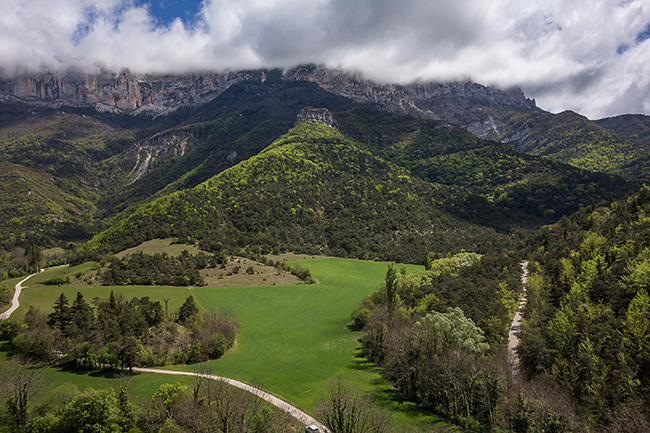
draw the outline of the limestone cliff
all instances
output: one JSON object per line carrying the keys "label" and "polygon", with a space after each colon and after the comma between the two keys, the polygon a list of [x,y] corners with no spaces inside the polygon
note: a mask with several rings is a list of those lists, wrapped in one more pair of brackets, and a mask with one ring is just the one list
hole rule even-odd
{"label": "limestone cliff", "polygon": [[297,118],[296,125],[303,123],[318,123],[323,124],[330,127],[338,129],[338,125],[332,114],[328,109],[322,108],[305,107],[298,113]]}
{"label": "limestone cliff", "polygon": [[301,81],[312,81],[329,92],[361,102],[371,103],[388,111],[425,118],[440,119],[456,123],[483,137],[497,136],[502,113],[516,111],[531,112],[540,111],[533,100],[526,98],[520,89],[501,90],[470,82],[423,82],[404,85],[375,83],[356,74],[313,65],[295,67],[286,71],[266,70],[161,76],[133,74],[127,71],[119,73],[82,74],[78,73],[57,74],[51,73],[22,75],[16,78],[0,80],[0,100],[18,100],[31,104],[56,107],[63,106],[91,107],[101,111],[123,112],[131,114],[148,113],[154,115],[164,115],[184,107],[197,106],[211,101],[233,84],[248,81],[282,80],[286,82]]}

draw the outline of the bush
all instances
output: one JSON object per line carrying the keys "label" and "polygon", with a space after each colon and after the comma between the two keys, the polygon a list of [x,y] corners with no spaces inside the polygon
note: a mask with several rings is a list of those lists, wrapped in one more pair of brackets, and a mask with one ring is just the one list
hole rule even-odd
{"label": "bush", "polygon": [[59,276],[55,276],[43,281],[43,284],[48,285],[58,285],[69,284],[70,282],[70,277],[67,275],[63,275]]}

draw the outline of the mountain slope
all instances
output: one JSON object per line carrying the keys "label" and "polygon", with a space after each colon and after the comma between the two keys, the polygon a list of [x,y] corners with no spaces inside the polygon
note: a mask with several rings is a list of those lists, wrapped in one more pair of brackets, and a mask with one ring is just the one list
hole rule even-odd
{"label": "mountain slope", "polygon": [[650,116],[646,115],[637,115],[627,114],[608,118],[600,119],[596,121],[599,125],[622,137],[627,138],[638,144],[650,148]]}
{"label": "mountain slope", "polygon": [[94,210],[92,204],[79,198],[59,187],[56,180],[51,174],[19,165],[0,161],[0,233],[0,250],[9,250],[17,246],[62,244],[63,243],[86,240],[92,228]]}
{"label": "mountain slope", "polygon": [[506,231],[519,227],[537,228],[541,225],[553,222],[563,215],[568,215],[593,202],[624,194],[630,186],[620,178],[581,170],[548,159],[522,154],[508,145],[480,139],[461,128],[442,122],[403,117],[362,107],[357,107],[336,115],[342,129],[351,136],[366,143],[373,152],[405,168],[426,181],[451,186],[459,193],[447,201],[447,209],[472,221]]}
{"label": "mountain slope", "polygon": [[262,152],[192,189],[161,198],[95,238],[85,249],[85,255],[118,251],[151,238],[174,237],[198,241],[202,248],[214,251],[224,250],[230,253],[239,249],[288,250],[364,258],[403,259],[417,262],[425,246],[442,251],[459,250],[463,248],[480,251],[506,239],[492,229],[467,222],[444,211],[440,205],[449,194],[449,188],[424,182],[412,176],[406,171],[374,155],[333,128],[314,123],[305,123],[295,127]]}
{"label": "mountain slope", "polygon": [[510,144],[522,152],[533,155],[541,156],[588,170],[622,175],[628,177],[636,177],[649,174],[641,167],[633,168],[630,164],[650,150],[646,145],[635,143],[608,130],[596,123],[576,113],[567,111],[559,114],[542,113],[538,114],[523,113],[511,115],[500,131],[500,139]]}
{"label": "mountain slope", "polygon": [[486,117],[510,111],[540,111],[532,100],[525,98],[520,89],[501,90],[470,82],[429,82],[400,85],[374,82],[353,73],[317,65],[301,65],[286,70],[267,69],[180,75],[137,75],[125,70],[117,74],[106,71],[97,74],[61,73],[28,74],[12,78],[0,79],[0,101],[21,101],[36,106],[60,107],[65,106],[94,108],[102,112],[126,113],[132,115],[146,113],[157,116],[168,114],[191,107],[198,107],[215,99],[232,85],[250,82],[275,84],[297,82],[310,82],[333,94],[358,102],[371,103],[390,112],[426,118],[441,118],[467,125],[471,123],[483,124]]}

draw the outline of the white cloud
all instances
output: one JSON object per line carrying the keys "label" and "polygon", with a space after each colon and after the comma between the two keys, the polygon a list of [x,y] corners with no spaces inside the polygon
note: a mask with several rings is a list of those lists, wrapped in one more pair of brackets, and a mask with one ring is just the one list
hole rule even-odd
{"label": "white cloud", "polygon": [[0,17],[0,67],[6,75],[43,68],[62,69],[72,67],[94,70],[101,67],[117,70],[126,67],[137,72],[174,73],[194,71],[286,66],[309,62],[352,68],[376,80],[404,82],[420,79],[448,80],[469,78],[486,85],[519,86],[543,108],[555,111],[572,109],[593,118],[629,112],[650,113],[650,40],[639,41],[636,36],[650,25],[650,0],[589,0],[540,0],[524,2],[516,0],[354,0],[204,0],[197,22],[188,26],[179,19],[164,27],[157,27],[147,8],[136,6],[131,0],[1,0],[3,13]]}

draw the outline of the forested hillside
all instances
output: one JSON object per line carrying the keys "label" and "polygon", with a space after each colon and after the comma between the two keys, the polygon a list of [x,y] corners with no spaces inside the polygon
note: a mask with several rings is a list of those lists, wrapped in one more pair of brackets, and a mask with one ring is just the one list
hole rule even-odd
{"label": "forested hillside", "polygon": [[228,170],[193,189],[160,199],[95,238],[85,249],[84,257],[119,251],[148,239],[159,237],[175,237],[197,242],[205,250],[233,252],[248,248],[263,252],[292,251],[353,257],[418,260],[426,245],[434,244],[445,250],[465,248],[480,251],[505,241],[504,237],[488,227],[482,227],[451,215],[440,205],[454,191],[449,187],[428,183],[410,175],[407,171],[376,156],[336,130],[320,124],[308,123],[297,126],[258,155]]}
{"label": "forested hillside", "polygon": [[[229,168],[258,154],[293,125],[298,112],[306,106],[329,108],[343,132],[359,148],[403,170],[406,175],[435,186],[426,200],[434,201],[436,209],[454,220],[440,229],[415,224],[410,234],[434,232],[425,241],[416,236],[409,253],[396,253],[415,260],[416,250],[426,244],[436,251],[449,251],[449,228],[467,224],[506,234],[532,230],[574,212],[581,206],[622,194],[630,187],[619,178],[576,169],[541,158],[523,155],[506,145],[480,139],[463,129],[445,122],[392,114],[370,104],[363,104],[329,92],[312,82],[286,81],[267,76],[266,81],[243,81],[229,87],[209,103],[178,109],[173,114],[155,117],[93,112],[79,107],[61,110],[7,103],[0,114],[0,161],[6,168],[0,224],[0,246],[10,258],[29,248],[63,247],[68,251],[153,200],[175,192],[189,190]],[[260,239],[227,240],[232,245],[275,249],[299,244],[301,249],[357,257],[398,257],[393,253],[385,255],[374,250],[366,251],[364,242],[386,244],[386,239],[365,241],[356,246],[328,240],[326,247],[322,241],[295,242],[269,234]],[[365,186],[375,187],[352,179],[362,173],[351,173],[349,178],[358,195],[375,196],[377,192],[366,193]],[[349,229],[339,224],[329,227],[327,237],[347,237],[336,231]],[[391,227],[406,244],[407,232],[393,223]],[[20,265],[13,258],[0,265],[6,270]],[[492,241],[478,241],[479,249],[489,248]],[[474,248],[480,235],[462,245]],[[277,190],[274,208],[282,203]],[[409,209],[410,205],[396,202],[398,207]],[[354,196],[344,199],[352,204]],[[345,195],[345,189],[333,193]]]}
{"label": "forested hillside", "polygon": [[[259,154],[227,170],[195,188],[162,198],[95,238],[79,257],[97,257],[133,246],[148,239],[173,237],[198,243],[207,251],[237,253],[244,249],[255,251],[293,251],[370,259],[377,258],[418,262],[425,247],[442,252],[458,252],[462,249],[484,252],[507,241],[506,234],[518,229],[535,228],[592,201],[622,193],[626,187],[625,183],[608,176],[594,174],[520,155],[510,148],[478,139],[466,132],[443,123],[402,118],[383,119],[378,111],[360,109],[339,114],[343,129],[365,138],[367,143],[356,141],[332,128],[314,123],[299,125]],[[362,115],[367,128],[375,126],[374,133],[384,135],[391,145],[383,146],[354,126]],[[451,154],[470,164],[445,164],[440,161]],[[483,176],[492,178],[486,186],[478,187]],[[478,149],[482,156],[471,156]],[[515,172],[522,164],[526,169]]]}
{"label": "forested hillside", "polygon": [[573,216],[541,230],[535,240],[532,255],[537,271],[529,278],[530,286],[519,351],[528,378],[544,374],[569,391],[591,423],[615,430],[617,426],[627,426],[624,431],[648,431],[650,416],[650,361],[648,357],[650,344],[650,189],[645,185],[623,199],[606,206],[585,208]]}
{"label": "forested hillside", "polygon": [[[594,122],[574,112],[568,111],[557,114],[545,113],[514,113],[508,117],[500,130],[499,139],[505,141],[524,153],[545,157],[584,169],[621,175],[630,178],[650,176],[646,165],[639,164],[637,160],[647,156],[650,151],[650,144],[642,138],[634,138],[634,130],[643,137],[644,128],[616,127],[612,121]],[[622,121],[616,125],[623,125]]]}
{"label": "forested hillside", "polygon": [[[397,116],[363,107],[345,111],[337,116],[342,129],[351,136],[366,143],[377,154],[409,170],[412,174],[430,182],[461,187],[464,192],[455,196],[446,203],[448,211],[461,215],[468,220],[507,231],[516,228],[539,228],[541,224],[554,222],[558,219],[596,201],[625,192],[629,186],[620,178],[579,169],[545,158],[534,157],[520,152],[505,144],[480,139],[461,128],[442,122],[435,122]],[[509,212],[499,212],[494,209],[508,209]]]}

